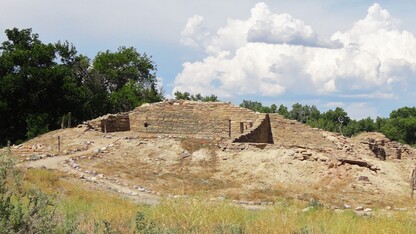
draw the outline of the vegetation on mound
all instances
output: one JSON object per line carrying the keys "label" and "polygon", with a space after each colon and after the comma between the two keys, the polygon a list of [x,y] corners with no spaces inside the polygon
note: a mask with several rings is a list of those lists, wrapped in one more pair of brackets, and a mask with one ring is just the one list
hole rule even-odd
{"label": "vegetation on mound", "polygon": [[[226,201],[220,202],[212,202],[202,199],[194,198],[167,199],[154,206],[136,204],[126,198],[122,198],[114,194],[91,187],[57,171],[50,170],[30,169],[17,168],[11,156],[7,154],[1,156],[0,167],[0,233],[136,233],[381,233],[416,233],[416,219],[413,214],[405,212],[397,212],[390,217],[380,211],[375,213],[374,217],[361,217],[350,210],[340,213],[324,208],[319,202],[313,201],[308,204],[295,200],[276,200],[276,204],[265,209],[253,210],[234,205]],[[307,211],[301,211],[306,206],[312,207]]]}

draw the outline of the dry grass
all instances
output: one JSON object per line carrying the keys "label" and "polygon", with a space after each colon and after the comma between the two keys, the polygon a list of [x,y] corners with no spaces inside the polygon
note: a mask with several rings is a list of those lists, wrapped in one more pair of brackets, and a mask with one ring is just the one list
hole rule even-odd
{"label": "dry grass", "polygon": [[58,213],[62,216],[67,217],[67,221],[74,223],[78,226],[80,231],[84,231],[88,233],[92,233],[96,225],[102,225],[103,221],[108,221],[119,230],[124,233],[132,231],[134,217],[138,206],[131,201],[103,191],[99,191],[95,188],[89,188],[72,178],[67,176],[61,172],[50,170],[31,169],[26,172],[25,179],[27,188],[35,187],[55,197],[55,201]]}
{"label": "dry grass", "polygon": [[215,150],[219,148],[216,145],[218,142],[211,140],[206,139],[188,138],[183,138],[181,141],[181,147],[185,150],[192,154],[193,153],[203,148],[209,149],[211,152],[215,154]]}
{"label": "dry grass", "polygon": [[158,233],[416,233],[416,219],[413,211],[396,212],[389,218],[385,212],[375,211],[375,217],[361,217],[350,211],[339,213],[326,209],[313,209],[307,212],[300,211],[307,206],[306,202],[285,199],[277,200],[275,205],[263,210],[248,210],[232,204],[226,201],[222,202],[210,202],[203,198],[171,199],[162,200],[160,204],[155,206],[137,205],[132,202],[96,188],[89,188],[85,185],[57,171],[31,169],[26,172],[26,187],[34,186],[50,194],[55,194],[59,213],[78,225],[78,230],[88,233],[92,233],[97,230],[97,224],[101,224],[105,220],[110,222],[112,227],[122,233],[133,233],[135,223],[134,218],[138,210],[142,216],[142,232],[151,231]]}

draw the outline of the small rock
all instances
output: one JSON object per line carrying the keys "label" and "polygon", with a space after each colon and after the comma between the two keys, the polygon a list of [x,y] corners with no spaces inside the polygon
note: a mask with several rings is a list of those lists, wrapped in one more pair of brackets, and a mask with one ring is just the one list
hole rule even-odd
{"label": "small rock", "polygon": [[364,212],[372,212],[372,209],[371,208],[368,208],[364,209]]}
{"label": "small rock", "polygon": [[393,210],[400,211],[406,211],[409,209],[405,208],[396,208]]}
{"label": "small rock", "polygon": [[348,204],[344,204],[344,209],[351,209],[351,206]]}
{"label": "small rock", "polygon": [[359,176],[358,180],[361,181],[365,181],[370,182],[369,178],[366,176]]}
{"label": "small rock", "polygon": [[302,208],[302,212],[307,212],[311,210],[312,209],[314,208],[310,206],[308,207],[307,207],[303,209]]}
{"label": "small rock", "polygon": [[386,205],[385,210],[391,210],[393,208],[391,206],[387,206]]}
{"label": "small rock", "polygon": [[361,206],[359,206],[354,209],[357,211],[362,211],[365,209]]}

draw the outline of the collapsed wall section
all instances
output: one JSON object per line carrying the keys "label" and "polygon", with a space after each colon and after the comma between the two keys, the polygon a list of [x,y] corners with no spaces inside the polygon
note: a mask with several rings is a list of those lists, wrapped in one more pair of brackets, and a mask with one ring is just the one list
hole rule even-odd
{"label": "collapsed wall section", "polygon": [[167,135],[185,137],[194,137],[211,139],[226,138],[232,139],[237,137],[250,131],[255,121],[263,116],[254,112],[244,108],[235,106],[229,103],[217,102],[170,101],[166,101],[158,103],[142,105],[130,113],[130,126],[131,130],[137,132],[144,137],[154,137],[160,135]]}
{"label": "collapsed wall section", "polygon": [[297,146],[302,146],[307,148],[316,149],[320,149],[325,148],[332,149],[336,148],[333,142],[326,137],[322,134],[322,130],[311,128],[311,127],[293,120],[284,119],[283,117],[277,114],[270,114],[270,119],[272,132],[274,143],[280,145],[288,147]]}
{"label": "collapsed wall section", "polygon": [[110,115],[108,117],[101,120],[101,131],[104,132],[110,132],[129,131],[130,129],[130,124],[129,115],[126,113],[122,113],[124,114]]}
{"label": "collapsed wall section", "polygon": [[106,132],[110,132],[129,131],[130,129],[130,123],[129,114],[127,113],[119,113],[117,114],[108,114],[92,120],[85,122],[89,127],[98,131]]}

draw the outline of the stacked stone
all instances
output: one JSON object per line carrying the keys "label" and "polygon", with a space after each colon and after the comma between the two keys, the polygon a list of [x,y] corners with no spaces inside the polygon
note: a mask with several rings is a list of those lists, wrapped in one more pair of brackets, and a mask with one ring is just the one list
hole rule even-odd
{"label": "stacked stone", "polygon": [[130,129],[130,124],[129,115],[126,113],[120,113],[122,114],[108,115],[104,118],[101,121],[101,131],[104,132],[110,132],[129,131]]}
{"label": "stacked stone", "polygon": [[[146,104],[139,107],[130,113],[130,124],[131,130],[137,132],[142,136],[153,137],[163,135],[177,136],[184,137],[189,136],[201,138],[216,139],[233,138],[241,135],[240,126],[241,123],[254,123],[261,115],[244,108],[234,106],[228,103],[216,102],[203,102],[181,101],[171,101],[152,104]],[[247,132],[249,129],[242,129]]]}
{"label": "stacked stone", "polygon": [[251,131],[236,138],[233,142],[241,142],[262,143],[266,143],[273,144],[273,136],[271,130],[270,119],[268,114],[265,114],[264,117],[257,121],[259,124],[257,125],[255,124]]}

